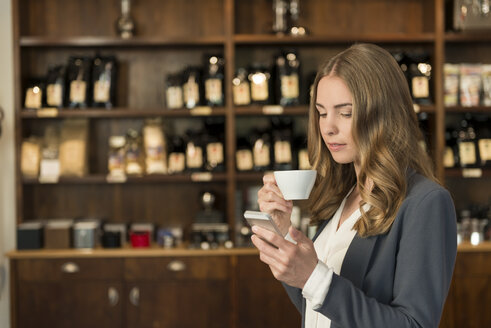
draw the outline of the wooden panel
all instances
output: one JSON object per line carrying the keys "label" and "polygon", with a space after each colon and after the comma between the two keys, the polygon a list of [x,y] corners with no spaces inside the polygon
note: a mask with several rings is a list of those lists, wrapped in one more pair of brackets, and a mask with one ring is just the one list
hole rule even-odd
{"label": "wooden panel", "polygon": [[301,316],[292,303],[282,285],[273,276],[268,266],[260,261],[257,255],[255,256],[242,256],[238,257],[237,287],[238,303],[237,309],[238,313],[238,327],[246,328],[251,327],[301,327]]}
{"label": "wooden panel", "polygon": [[[299,24],[305,27],[314,35],[362,33],[411,33],[432,32],[434,28],[434,1],[416,0],[382,1],[378,0],[351,0],[345,1],[327,0],[307,0],[299,2],[301,12]],[[235,26],[237,34],[248,33],[263,34],[272,32],[273,15],[272,2],[267,0],[236,0],[236,22]]]}
{"label": "wooden panel", "polygon": [[77,184],[71,185],[26,185],[24,189],[24,220],[70,217],[97,217],[107,219],[113,222],[151,222],[161,226],[179,226],[186,228],[193,222],[199,211],[203,210],[199,198],[202,191],[213,191],[217,197],[215,208],[225,213],[226,198],[223,184],[208,184],[182,183],[168,184],[150,183],[148,184],[95,184],[81,185]]}
{"label": "wooden panel", "polygon": [[[83,280],[98,280],[117,279],[122,278],[122,260],[118,259],[75,259],[68,258],[64,259],[51,259],[53,260],[39,259],[21,260],[17,261],[18,267],[18,279],[21,285],[24,282],[56,282],[62,280],[70,281]],[[63,266],[68,263],[72,263],[77,266],[79,272],[67,273],[62,270]]]}
{"label": "wooden panel", "polygon": [[[115,25],[120,12],[120,1],[81,0],[77,1],[55,0],[21,0],[21,11],[25,13],[21,20],[21,35],[68,36],[117,36]],[[135,35],[155,36],[186,37],[224,35],[224,26],[223,9],[224,0],[206,0],[206,6],[201,6],[202,0],[168,0],[164,1],[156,0],[147,0],[143,1],[132,1],[131,15],[135,23]]]}
{"label": "wooden panel", "polygon": [[[68,283],[62,282],[39,283],[23,282],[18,286],[18,296],[17,313],[18,327],[27,328],[51,327],[56,328],[65,328],[108,327],[121,328],[123,322],[122,317],[123,291],[121,282],[72,282]],[[117,295],[119,300],[111,305],[108,298],[109,290]]]}
{"label": "wooden panel", "polygon": [[478,252],[474,253],[458,253],[454,272],[454,277],[486,276],[491,277],[491,253],[487,252]]}
{"label": "wooden panel", "polygon": [[171,280],[227,280],[230,276],[230,266],[228,257],[213,257],[189,257],[167,258],[133,258],[125,259],[124,265],[125,279],[129,281],[154,280],[154,281]]}
{"label": "wooden panel", "polygon": [[[126,317],[127,327],[153,328],[158,327],[193,328],[197,327],[210,328],[226,328],[230,327],[231,306],[229,285],[227,281],[217,280],[198,281],[194,280],[182,282],[175,281],[161,282],[147,282],[127,285],[127,295],[133,290],[138,290],[139,297],[138,306],[128,300],[126,306]],[[266,327],[260,325],[254,327]]]}
{"label": "wooden panel", "polygon": [[491,303],[491,275],[481,276],[455,277],[455,304],[454,319],[455,327],[478,328],[491,326],[491,311],[489,311],[489,306]]}

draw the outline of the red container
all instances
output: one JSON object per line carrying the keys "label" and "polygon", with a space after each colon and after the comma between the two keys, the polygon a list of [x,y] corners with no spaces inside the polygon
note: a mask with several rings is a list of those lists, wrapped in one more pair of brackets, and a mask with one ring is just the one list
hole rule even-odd
{"label": "red container", "polygon": [[130,234],[130,239],[132,247],[137,248],[142,248],[149,247],[150,245],[150,232],[148,231],[131,231]]}

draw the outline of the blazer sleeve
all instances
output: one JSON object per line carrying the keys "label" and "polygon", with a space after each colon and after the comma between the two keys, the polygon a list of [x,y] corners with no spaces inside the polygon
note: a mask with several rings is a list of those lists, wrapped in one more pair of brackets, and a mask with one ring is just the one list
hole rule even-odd
{"label": "blazer sleeve", "polygon": [[295,306],[298,311],[302,314],[303,312],[302,305],[303,307],[303,301],[302,290],[298,288],[290,286],[283,282],[282,283],[290,299]]}
{"label": "blazer sleeve", "polygon": [[449,194],[445,189],[441,188],[431,191],[407,208],[400,219],[399,239],[394,276],[392,300],[387,304],[380,303],[375,299],[367,296],[363,291],[356,287],[347,279],[334,273],[329,291],[324,302],[319,311],[331,319],[333,326],[347,327],[438,327],[440,318],[451,281],[456,254],[456,218],[454,206]]}

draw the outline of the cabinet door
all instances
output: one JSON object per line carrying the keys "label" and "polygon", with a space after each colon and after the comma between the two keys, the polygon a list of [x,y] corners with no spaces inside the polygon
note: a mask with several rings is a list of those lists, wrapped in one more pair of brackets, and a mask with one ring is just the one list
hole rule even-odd
{"label": "cabinet door", "polygon": [[238,277],[237,282],[238,288],[237,292],[238,296],[238,313],[237,326],[242,328],[257,327],[281,327],[286,328],[290,327],[295,328],[301,327],[301,316],[290,300],[281,283],[276,280],[272,274],[268,266],[260,261],[258,255],[251,256],[238,256]]}
{"label": "cabinet door", "polygon": [[491,253],[466,253],[462,252],[457,254],[457,258],[454,275],[454,296],[455,304],[453,316],[455,321],[455,327],[465,327],[470,328],[491,327],[491,312],[489,309],[491,302]]}
{"label": "cabinet door", "polygon": [[161,327],[183,328],[200,327],[218,327],[229,328],[231,323],[230,280],[230,269],[228,257],[183,257],[185,258],[143,259],[126,259],[125,264],[125,272],[127,305],[126,318],[128,327],[152,328]]}
{"label": "cabinet door", "polygon": [[121,299],[122,287],[121,279],[114,275],[116,267],[121,272],[121,267],[118,260],[22,260],[18,264],[17,297],[17,315],[18,327],[26,328],[33,327],[70,327],[74,328],[91,327],[122,327],[122,303]]}

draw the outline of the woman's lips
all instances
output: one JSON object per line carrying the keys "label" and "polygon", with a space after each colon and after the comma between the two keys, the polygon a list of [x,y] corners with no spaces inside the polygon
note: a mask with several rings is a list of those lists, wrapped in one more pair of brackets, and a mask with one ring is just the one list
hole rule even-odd
{"label": "woman's lips", "polygon": [[330,143],[328,143],[328,146],[329,150],[334,152],[342,150],[346,145],[347,144]]}

